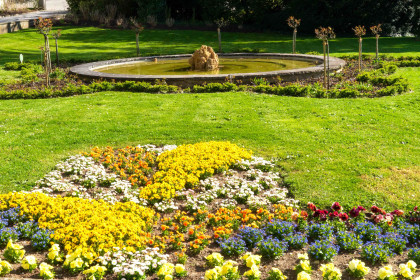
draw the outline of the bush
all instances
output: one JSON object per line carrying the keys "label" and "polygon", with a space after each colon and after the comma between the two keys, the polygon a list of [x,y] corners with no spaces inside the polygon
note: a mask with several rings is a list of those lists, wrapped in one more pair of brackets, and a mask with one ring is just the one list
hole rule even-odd
{"label": "bush", "polygon": [[59,68],[55,68],[55,70],[54,71],[50,73],[50,78],[58,80],[61,80],[65,78],[66,74],[66,72]]}

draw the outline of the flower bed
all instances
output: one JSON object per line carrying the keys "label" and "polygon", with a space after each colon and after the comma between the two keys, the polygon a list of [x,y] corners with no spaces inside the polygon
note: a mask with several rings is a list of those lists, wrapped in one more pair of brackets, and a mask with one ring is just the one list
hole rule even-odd
{"label": "flower bed", "polygon": [[5,260],[0,262],[0,275],[22,278],[41,277],[45,278],[132,279],[168,279],[186,277],[185,279],[287,279],[342,279],[390,279],[395,274],[408,279],[416,277],[416,265],[420,265],[420,210],[404,214],[400,209],[389,213],[375,205],[368,209],[360,206],[344,211],[337,201],[327,209],[320,209],[312,203],[305,205],[291,198],[272,162],[251,156],[251,152],[228,142],[209,142],[190,145],[157,147],[150,145],[119,149],[95,148],[89,153],[71,157],[57,164],[56,168],[39,181],[31,192],[12,193],[0,195],[0,249]]}
{"label": "flower bed", "polygon": [[[270,85],[263,79],[256,79],[252,85],[244,85],[241,81],[221,83],[211,83],[184,88],[172,85],[168,85],[163,81],[153,84],[146,82],[125,81],[121,82],[96,81],[86,84],[68,79],[53,79],[55,86],[45,88],[41,82],[34,83],[40,70],[39,66],[28,63],[21,64],[15,63],[5,63],[5,69],[22,70],[21,79],[29,81],[28,85],[15,84],[5,85],[4,89],[0,89],[0,99],[29,99],[62,97],[108,91],[118,91],[160,93],[191,93],[236,92],[244,91],[287,96],[294,96],[320,98],[345,98],[376,97],[396,95],[405,93],[409,91],[409,84],[406,78],[391,76],[398,67],[418,67],[420,63],[419,57],[405,57],[398,59],[390,57],[382,57],[383,61],[377,65],[371,56],[364,57],[365,69],[362,73],[358,73],[354,56],[346,56],[347,63],[342,72],[331,75],[332,87],[328,90],[323,87],[321,79],[307,79],[296,83],[280,82],[275,85]],[[60,70],[56,70],[58,76],[67,75]]]}

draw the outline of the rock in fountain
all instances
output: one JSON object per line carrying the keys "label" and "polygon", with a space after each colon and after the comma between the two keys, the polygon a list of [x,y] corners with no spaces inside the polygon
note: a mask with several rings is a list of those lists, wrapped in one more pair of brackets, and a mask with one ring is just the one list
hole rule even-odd
{"label": "rock in fountain", "polygon": [[190,64],[193,70],[203,70],[210,71],[218,69],[219,65],[219,60],[218,56],[211,47],[203,45],[202,44],[201,48],[195,51],[189,60],[189,64]]}

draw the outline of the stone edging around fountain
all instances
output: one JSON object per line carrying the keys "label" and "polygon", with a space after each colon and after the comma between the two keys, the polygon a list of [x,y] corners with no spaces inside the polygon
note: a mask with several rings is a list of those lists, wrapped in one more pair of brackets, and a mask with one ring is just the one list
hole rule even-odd
{"label": "stone edging around fountain", "polygon": [[[122,81],[130,80],[139,81],[153,82],[157,80],[165,80],[167,84],[182,86],[184,87],[207,83],[222,83],[228,81],[235,81],[239,80],[245,83],[249,83],[256,78],[263,78],[270,82],[277,82],[279,77],[283,81],[291,82],[311,78],[316,78],[323,75],[323,57],[321,56],[298,54],[270,53],[228,53],[224,54],[219,54],[219,57],[225,57],[229,58],[236,57],[272,57],[284,59],[290,59],[307,61],[316,63],[318,65],[306,68],[266,72],[227,74],[203,75],[137,75],[115,74],[92,71],[97,68],[112,65],[118,65],[136,62],[137,61],[152,61],[155,59],[186,59],[186,62],[192,56],[188,54],[174,55],[140,57],[102,61],[78,65],[71,68],[70,72],[77,75],[82,79],[92,80],[95,79]],[[330,56],[330,72],[335,72],[340,71],[346,62],[341,59]]]}

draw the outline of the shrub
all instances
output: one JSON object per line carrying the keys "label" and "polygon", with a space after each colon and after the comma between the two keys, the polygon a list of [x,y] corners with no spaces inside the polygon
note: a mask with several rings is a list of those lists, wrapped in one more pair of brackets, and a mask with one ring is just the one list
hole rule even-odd
{"label": "shrub", "polygon": [[275,259],[281,256],[285,252],[287,251],[288,247],[287,242],[283,242],[276,238],[271,236],[269,236],[263,240],[258,243],[258,249],[261,255],[266,258],[271,259]]}
{"label": "shrub", "polygon": [[59,68],[55,68],[55,70],[50,73],[50,78],[60,80],[64,79],[66,75],[66,72]]}
{"label": "shrub", "polygon": [[313,259],[321,261],[330,261],[337,255],[339,251],[339,246],[335,245],[328,240],[318,240],[313,243],[310,246],[308,250],[308,255]]}

